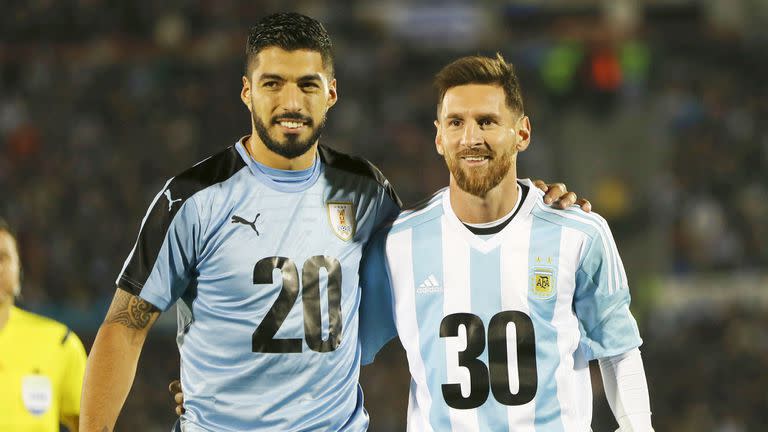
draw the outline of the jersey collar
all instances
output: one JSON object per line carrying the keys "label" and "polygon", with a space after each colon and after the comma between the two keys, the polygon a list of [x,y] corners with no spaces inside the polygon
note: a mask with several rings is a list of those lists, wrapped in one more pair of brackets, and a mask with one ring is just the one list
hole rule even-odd
{"label": "jersey collar", "polygon": [[[292,182],[278,181],[275,176],[271,176],[258,166],[258,164],[251,156],[243,144],[247,136],[242,138],[235,143],[235,148],[248,167],[253,176],[261,182],[272,189],[283,192],[302,192],[314,185],[324,169],[324,165],[317,154],[311,169],[312,171],[310,176],[304,180],[296,182]],[[268,168],[269,171],[277,171],[281,172],[280,177],[289,177],[293,171]]]}
{"label": "jersey collar", "polygon": [[520,208],[509,223],[501,231],[487,239],[485,239],[472,233],[455,214],[450,204],[450,188],[446,188],[442,201],[444,211],[448,223],[457,232],[473,247],[483,253],[487,253],[499,246],[510,233],[518,232],[522,232],[520,229],[525,222],[530,220],[530,215],[535,204],[536,200],[542,199],[543,193],[537,188],[533,184],[530,179],[517,179],[518,183],[527,186],[529,190],[525,200],[520,204]]}

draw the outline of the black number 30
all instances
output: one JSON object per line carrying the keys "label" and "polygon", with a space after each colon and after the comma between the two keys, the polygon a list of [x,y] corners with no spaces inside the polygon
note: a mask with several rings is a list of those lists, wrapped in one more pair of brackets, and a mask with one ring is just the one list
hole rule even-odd
{"label": "black number 30", "polygon": [[[443,398],[449,406],[456,409],[472,409],[483,405],[491,392],[496,400],[503,405],[514,406],[526,404],[534,398],[537,390],[537,377],[534,328],[530,317],[521,311],[504,311],[492,316],[488,329],[488,366],[478,358],[485,350],[486,342],[485,327],[480,317],[469,313],[457,313],[445,316],[440,325],[440,337],[457,337],[459,326],[465,326],[467,337],[467,346],[465,350],[458,353],[459,365],[466,368],[470,374],[470,393],[466,398],[462,395],[460,383],[442,384]],[[517,356],[517,367],[519,379],[519,391],[515,394],[510,392],[506,329],[509,323],[514,323],[516,330]]]}
{"label": "black number 30", "polygon": [[[332,352],[341,344],[342,331],[341,300],[341,266],[336,258],[325,256],[313,256],[303,264],[301,279],[305,340],[310,349],[317,352]],[[268,257],[260,260],[254,267],[253,284],[273,284],[273,269],[280,269],[282,273],[282,288],[274,303],[252,335],[252,351],[263,353],[302,353],[302,342],[300,338],[275,339],[274,336],[283,323],[298,298],[300,283],[297,267],[291,259],[283,257]],[[328,275],[328,294],[329,332],[327,340],[323,340],[321,332],[320,285],[319,276],[321,268],[325,268]]]}

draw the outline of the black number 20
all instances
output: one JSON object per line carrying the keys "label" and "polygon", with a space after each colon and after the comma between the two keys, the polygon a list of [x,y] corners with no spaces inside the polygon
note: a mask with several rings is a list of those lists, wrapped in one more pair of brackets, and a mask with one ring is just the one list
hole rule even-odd
{"label": "black number 20", "polygon": [[[336,258],[325,256],[313,256],[303,264],[301,279],[305,340],[310,349],[317,352],[331,352],[339,347],[342,335],[341,296],[341,266]],[[269,257],[260,260],[254,267],[253,276],[253,284],[273,284],[272,275],[274,269],[280,269],[282,273],[282,288],[274,303],[252,335],[252,351],[263,353],[302,353],[302,342],[300,338],[275,339],[274,336],[283,323],[298,298],[300,283],[297,267],[291,259],[283,257]],[[321,268],[325,268],[328,275],[328,292],[329,334],[326,340],[322,339],[321,329],[320,288],[319,274]]]}
{"label": "black number 20", "polygon": [[[488,366],[477,358],[484,352],[486,344],[485,327],[480,317],[469,313],[454,313],[443,318],[440,328],[440,337],[457,337],[459,326],[465,326],[467,337],[467,346],[465,350],[458,353],[459,366],[465,367],[470,372],[470,393],[466,398],[462,395],[460,383],[442,384],[442,393],[447,404],[454,409],[472,409],[483,405],[492,391],[495,400],[504,405],[513,406],[526,404],[534,398],[537,390],[537,376],[534,328],[530,317],[521,311],[503,311],[493,316],[490,321],[488,331]],[[508,365],[506,328],[509,323],[515,323],[517,350],[517,367],[519,378],[519,391],[515,394],[510,392]]]}

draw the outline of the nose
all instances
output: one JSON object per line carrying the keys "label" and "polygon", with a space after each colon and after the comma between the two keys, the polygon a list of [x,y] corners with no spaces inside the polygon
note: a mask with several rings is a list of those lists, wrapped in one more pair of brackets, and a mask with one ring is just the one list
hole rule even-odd
{"label": "nose", "polygon": [[302,112],[302,92],[300,88],[293,83],[288,83],[282,88],[280,105],[284,112]]}
{"label": "nose", "polygon": [[473,147],[482,144],[483,142],[479,125],[472,121],[468,121],[465,125],[462,135],[460,143],[461,145],[469,147]]}

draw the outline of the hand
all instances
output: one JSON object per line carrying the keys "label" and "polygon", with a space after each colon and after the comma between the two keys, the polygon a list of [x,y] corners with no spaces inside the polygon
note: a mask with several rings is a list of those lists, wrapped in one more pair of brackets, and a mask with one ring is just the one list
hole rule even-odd
{"label": "hand", "polygon": [[560,183],[548,184],[541,180],[536,180],[532,183],[538,188],[545,192],[544,202],[547,204],[552,204],[554,208],[564,209],[574,204],[579,205],[582,210],[586,212],[591,212],[591,203],[585,198],[577,199],[577,195],[573,192],[568,192],[565,183]]}
{"label": "hand", "polygon": [[177,416],[181,416],[185,411],[183,404],[184,400],[181,385],[179,380],[175,380],[170,383],[168,388],[170,393],[173,395],[174,402],[176,403],[175,412]]}

